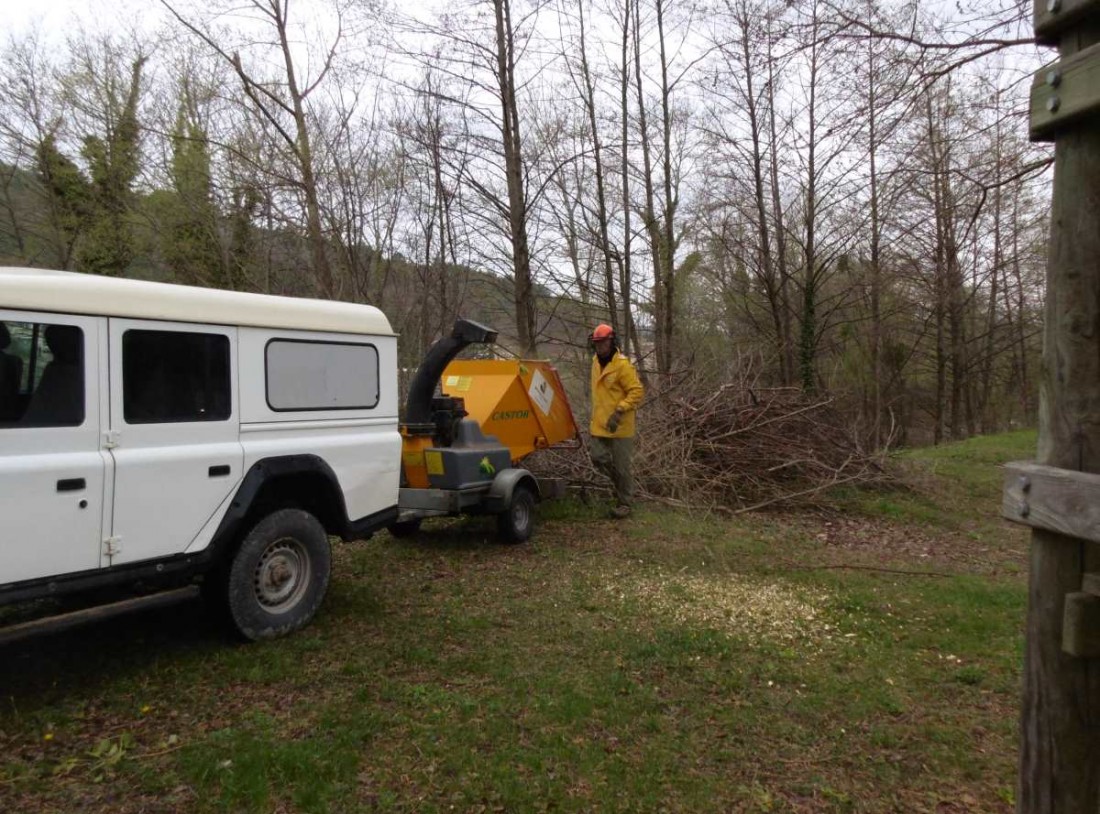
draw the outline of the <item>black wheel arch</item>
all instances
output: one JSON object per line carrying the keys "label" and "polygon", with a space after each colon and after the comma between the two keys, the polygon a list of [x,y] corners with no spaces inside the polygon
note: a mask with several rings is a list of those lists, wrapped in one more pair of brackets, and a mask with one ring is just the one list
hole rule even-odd
{"label": "black wheel arch", "polygon": [[532,493],[536,503],[541,500],[541,492],[538,481],[528,470],[521,468],[507,468],[497,473],[493,480],[484,502],[484,508],[491,513],[498,513],[506,510],[511,503],[512,495],[516,488],[522,487],[528,489]]}
{"label": "black wheel arch", "polygon": [[243,479],[212,539],[210,549],[215,561],[222,561],[249,530],[265,516],[282,508],[298,508],[315,516],[328,534],[349,539],[353,526],[348,517],[342,489],[333,469],[319,456],[307,454],[265,458],[254,463]]}

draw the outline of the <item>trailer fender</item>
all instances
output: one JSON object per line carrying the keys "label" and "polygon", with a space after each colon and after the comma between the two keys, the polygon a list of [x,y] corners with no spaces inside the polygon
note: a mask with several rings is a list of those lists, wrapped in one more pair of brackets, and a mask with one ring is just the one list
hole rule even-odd
{"label": "trailer fender", "polygon": [[484,502],[485,510],[491,513],[497,513],[505,511],[511,503],[512,496],[518,485],[523,485],[534,493],[536,499],[540,499],[541,495],[537,479],[527,469],[517,468],[507,468],[497,473],[492,482]]}

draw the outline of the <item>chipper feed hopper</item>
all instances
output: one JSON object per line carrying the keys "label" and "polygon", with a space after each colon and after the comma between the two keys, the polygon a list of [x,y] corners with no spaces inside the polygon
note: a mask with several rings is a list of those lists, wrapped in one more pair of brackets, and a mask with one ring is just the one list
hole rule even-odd
{"label": "chipper feed hopper", "polygon": [[[537,478],[516,464],[533,451],[577,438],[577,427],[557,370],[545,361],[455,360],[455,356],[471,343],[494,343],[498,332],[468,320],[457,320],[451,334],[432,346],[410,384],[403,425],[402,480],[399,502],[401,514],[389,530],[400,537],[415,531],[424,517],[464,513],[497,515],[499,535],[507,542],[523,542],[533,531],[535,505],[543,495]],[[436,387],[441,386],[443,396],[435,396]]]}

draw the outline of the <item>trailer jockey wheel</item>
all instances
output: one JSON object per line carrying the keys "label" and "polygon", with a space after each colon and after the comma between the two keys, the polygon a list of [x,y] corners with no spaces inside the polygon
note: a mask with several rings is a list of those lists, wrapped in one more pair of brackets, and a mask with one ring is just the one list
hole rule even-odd
{"label": "trailer jockey wheel", "polygon": [[497,516],[498,534],[503,542],[514,544],[525,542],[530,537],[534,527],[536,499],[534,491],[528,486],[522,483],[515,486],[508,507]]}

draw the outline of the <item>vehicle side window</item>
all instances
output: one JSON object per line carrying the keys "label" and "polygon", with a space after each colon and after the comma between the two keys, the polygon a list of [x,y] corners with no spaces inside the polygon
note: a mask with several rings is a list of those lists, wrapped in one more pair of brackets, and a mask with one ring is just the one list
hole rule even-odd
{"label": "vehicle side window", "polygon": [[123,395],[123,411],[125,422],[132,424],[193,422],[227,420],[232,412],[228,337],[217,334],[146,330],[126,330],[122,337]]}
{"label": "vehicle side window", "polygon": [[367,409],[377,406],[379,399],[378,351],[372,344],[286,340],[273,340],[268,343],[266,351],[267,402],[273,411],[293,411]]}
{"label": "vehicle side window", "polygon": [[77,426],[83,423],[85,414],[84,360],[84,334],[79,327],[44,323],[0,322],[0,428]]}

